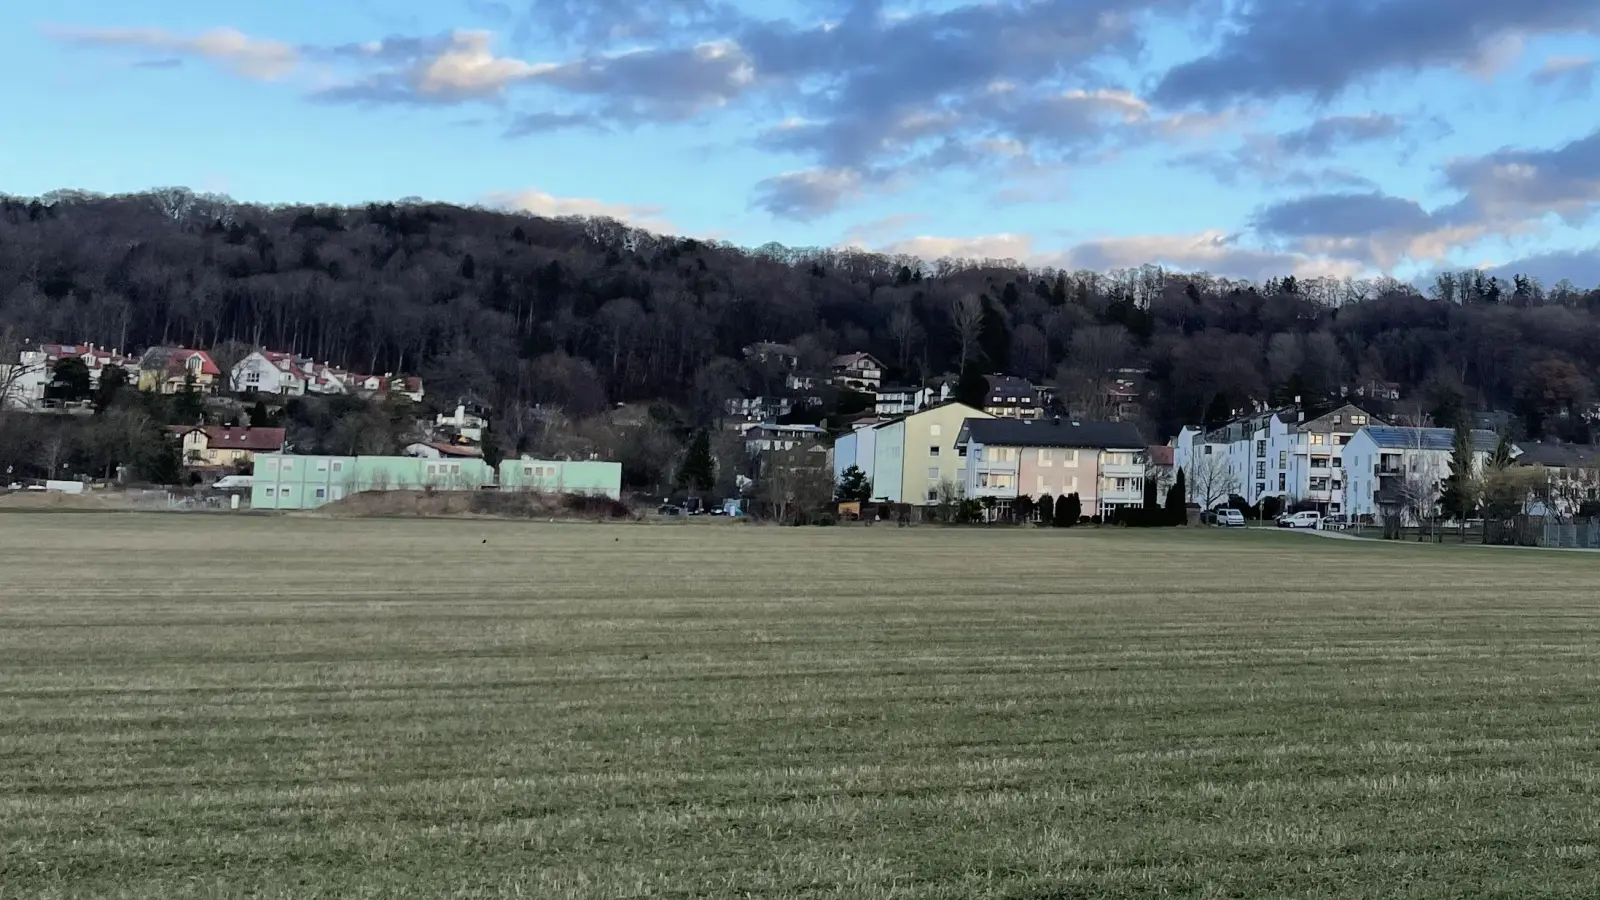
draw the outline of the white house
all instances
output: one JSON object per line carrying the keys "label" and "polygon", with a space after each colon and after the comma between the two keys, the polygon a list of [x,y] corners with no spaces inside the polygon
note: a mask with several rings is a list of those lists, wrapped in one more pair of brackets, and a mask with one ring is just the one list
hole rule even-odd
{"label": "white house", "polygon": [[45,397],[45,390],[52,377],[45,354],[37,350],[21,351],[18,363],[0,366],[0,409],[32,410],[42,407]]}
{"label": "white house", "polygon": [[[1345,512],[1353,516],[1378,516],[1385,505],[1430,506],[1436,502],[1445,480],[1449,476],[1454,444],[1454,430],[1441,428],[1370,426],[1359,430],[1343,449],[1343,477],[1347,501]],[[1472,434],[1475,466],[1481,471],[1500,440],[1492,431],[1474,430]],[[1512,447],[1513,458],[1521,454],[1520,448]]]}
{"label": "white house", "polygon": [[859,352],[836,357],[832,362],[831,367],[834,382],[841,386],[863,391],[874,391],[881,387],[885,366],[869,353]]}
{"label": "white house", "polygon": [[789,414],[792,410],[793,404],[790,399],[783,397],[772,397],[758,396],[750,398],[730,398],[724,401],[724,412],[729,418],[740,420],[744,423],[758,423],[775,419]]}
{"label": "white house", "polygon": [[453,413],[447,414],[437,414],[435,429],[450,429],[457,435],[475,443],[482,443],[483,433],[490,423],[478,410],[471,410],[464,404],[458,404]]}
{"label": "white house", "polygon": [[307,391],[307,376],[297,365],[292,355],[269,351],[258,350],[251,353],[233,366],[230,375],[230,387],[235,392],[248,392],[294,396],[304,395]]}
{"label": "white house", "polygon": [[803,443],[818,441],[825,437],[827,433],[826,429],[813,425],[764,423],[747,426],[744,430],[743,436],[748,453],[754,455],[762,452],[791,450]]}

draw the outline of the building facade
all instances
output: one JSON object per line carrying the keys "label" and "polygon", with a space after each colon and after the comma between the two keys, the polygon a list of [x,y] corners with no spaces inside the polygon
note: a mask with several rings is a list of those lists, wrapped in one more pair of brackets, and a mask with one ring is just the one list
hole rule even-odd
{"label": "building facade", "polygon": [[[1408,524],[1414,523],[1415,507],[1428,507],[1435,503],[1449,474],[1455,435],[1452,429],[1434,428],[1370,426],[1360,430],[1344,447],[1342,453],[1342,475],[1346,488],[1346,513],[1352,516],[1378,517],[1385,507],[1404,507]],[[1471,433],[1475,466],[1480,473],[1498,445],[1500,439],[1494,432],[1475,430]],[[1512,458],[1521,455],[1521,449],[1513,445]]]}
{"label": "building facade", "polygon": [[545,460],[522,458],[503,460],[498,467],[499,486],[502,491],[527,491],[543,493],[576,494],[621,499],[622,466],[617,462]]}
{"label": "building facade", "polygon": [[1002,509],[1020,497],[1078,495],[1086,515],[1108,515],[1120,506],[1142,505],[1145,456],[1143,440],[1134,426],[1124,423],[994,418],[966,421],[957,446],[966,459],[965,494],[973,498],[992,497]]}
{"label": "building facade", "polygon": [[[1204,470],[1205,478],[1186,477],[1191,502],[1219,504],[1235,493],[1253,506],[1268,497],[1279,498],[1285,505],[1306,504],[1327,515],[1349,512],[1343,462],[1344,449],[1363,427],[1386,425],[1355,405],[1347,405],[1309,420],[1300,406],[1293,405],[1240,417],[1207,432],[1185,427],[1174,442],[1174,465],[1192,470]],[[1226,481],[1227,489],[1221,497],[1205,490],[1207,482]],[[1227,478],[1221,478],[1216,456],[1226,460]]]}
{"label": "building facade", "polygon": [[283,454],[257,454],[252,487],[252,507],[259,509],[313,509],[361,491],[412,490],[477,490],[496,484],[495,471],[480,459],[429,459],[389,456],[307,456]]}
{"label": "building facade", "polygon": [[957,451],[956,442],[964,422],[970,418],[993,418],[980,410],[958,403],[947,403],[891,420],[874,426],[873,467],[869,472],[860,462],[861,455],[858,448],[857,463],[873,481],[874,499],[920,506],[938,502],[941,485],[947,484],[957,492],[966,480],[966,460]]}

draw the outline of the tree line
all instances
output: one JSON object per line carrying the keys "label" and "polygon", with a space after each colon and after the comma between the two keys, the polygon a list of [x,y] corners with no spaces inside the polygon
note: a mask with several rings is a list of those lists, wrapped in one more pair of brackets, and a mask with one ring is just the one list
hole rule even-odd
{"label": "tree line", "polygon": [[1136,418],[1153,441],[1188,423],[1214,424],[1252,402],[1327,402],[1352,385],[1395,385],[1407,406],[1448,427],[1475,409],[1514,413],[1519,438],[1550,436],[1589,440],[1582,414],[1593,400],[1600,355],[1600,290],[1471,272],[1441,275],[1426,292],[1394,279],[1275,279],[1259,284],[1150,266],[1107,273],[1032,268],[1007,260],[940,260],[824,248],[755,247],[657,235],[607,219],[558,219],[418,201],[351,207],[253,205],[176,188],[113,197],[64,190],[37,198],[0,198],[0,326],[34,341],[90,342],[126,350],[154,345],[268,346],[361,371],[420,373],[435,398],[472,397],[497,409],[499,437],[511,452],[537,443],[541,409],[581,421],[620,404],[670,405],[679,453],[693,431],[714,421],[727,397],[783,394],[785,370],[744,356],[742,348],[762,340],[792,345],[804,369],[821,372],[836,353],[868,351],[887,363],[891,382],[1002,371],[1056,387],[1072,414],[1095,419],[1112,413],[1106,390],[1123,370],[1140,373]]}

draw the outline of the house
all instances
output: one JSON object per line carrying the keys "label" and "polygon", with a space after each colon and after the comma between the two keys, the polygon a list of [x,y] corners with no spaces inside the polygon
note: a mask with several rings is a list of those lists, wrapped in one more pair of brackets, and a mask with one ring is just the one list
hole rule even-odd
{"label": "house", "polygon": [[170,394],[185,390],[191,382],[196,390],[205,393],[215,392],[222,372],[208,352],[189,348],[171,347],[155,347],[148,349],[140,361],[137,388],[142,391]]}
{"label": "house", "polygon": [[835,357],[830,366],[833,382],[839,386],[865,392],[875,391],[882,383],[885,366],[873,356],[864,352],[858,352]]}
{"label": "house", "polygon": [[792,449],[802,442],[820,440],[827,435],[827,430],[815,425],[791,424],[767,423],[745,426],[743,434],[747,452],[752,456],[765,452],[777,450],[787,451]]}
{"label": "house", "polygon": [[1131,421],[1139,416],[1141,409],[1141,398],[1145,390],[1145,374],[1142,370],[1134,368],[1120,368],[1108,373],[1111,377],[1104,390],[1104,403],[1110,421]]}
{"label": "house", "polygon": [[1124,423],[1071,421],[1058,418],[1046,419],[992,419],[966,421],[956,444],[967,460],[965,494],[972,497],[993,497],[1001,514],[1018,498],[1078,494],[1086,515],[1109,515],[1118,507],[1142,505],[1147,447],[1134,426]]}
{"label": "house", "polygon": [[[1226,475],[1226,489],[1208,490],[1191,475],[1186,479],[1191,499],[1201,503],[1226,501],[1228,494],[1237,494],[1253,505],[1268,497],[1277,497],[1286,504],[1305,503],[1326,514],[1347,513],[1342,466],[1342,450],[1363,427],[1388,425],[1357,406],[1347,405],[1308,420],[1304,408],[1297,402],[1286,406],[1254,412],[1231,420],[1205,433],[1192,427],[1181,430],[1174,448],[1176,465],[1189,468],[1206,467],[1207,482]],[[1208,458],[1220,454],[1227,462],[1225,470]]]}
{"label": "house", "polygon": [[475,443],[482,443],[484,431],[490,426],[485,410],[482,406],[459,403],[452,413],[436,415],[435,430],[449,436],[462,438]]}
{"label": "house", "polygon": [[1543,467],[1548,484],[1527,510],[1530,514],[1567,518],[1579,515],[1584,506],[1600,500],[1600,454],[1593,446],[1554,441],[1538,441],[1521,447],[1522,452],[1514,458],[1517,467]]}
{"label": "house", "polygon": [[1353,396],[1357,398],[1381,402],[1386,401],[1392,402],[1400,399],[1401,393],[1399,383],[1371,379],[1340,388],[1341,397],[1348,397]]}
{"label": "house", "polygon": [[412,490],[477,490],[495,483],[495,471],[480,459],[432,459],[385,456],[304,456],[280,454],[258,454],[255,461],[251,506],[256,509],[313,509],[363,491]]}
{"label": "house", "polygon": [[180,442],[185,467],[217,469],[252,465],[256,456],[262,453],[280,453],[285,447],[286,429],[263,427],[171,426],[168,432]]}
{"label": "house", "polygon": [[392,372],[384,375],[350,375],[346,381],[347,391],[367,397],[382,400],[392,395],[403,396],[415,403],[421,403],[425,395],[422,378],[412,376],[396,376]]}
{"label": "house", "polygon": [[984,403],[984,412],[999,418],[1022,419],[1035,419],[1043,417],[1049,398],[1047,394],[1026,380],[1012,376],[996,375],[989,377],[989,386]]}
{"label": "house", "polygon": [[850,432],[836,437],[834,445],[834,466],[833,477],[836,484],[850,467],[857,467],[869,475],[873,469],[876,446],[876,426],[883,421],[875,416],[853,422]]}
{"label": "house", "polygon": [[37,410],[44,406],[46,390],[52,380],[51,367],[45,354],[38,350],[20,351],[18,363],[0,366],[0,409],[25,410]]}
{"label": "house", "polygon": [[307,392],[307,374],[292,355],[273,351],[256,350],[233,366],[229,380],[231,390],[236,393],[259,393],[292,396],[301,396]]}
{"label": "house", "polygon": [[875,415],[887,417],[909,414],[932,403],[933,391],[927,388],[900,386],[885,386],[876,389]]}
{"label": "house", "polygon": [[791,412],[793,404],[788,398],[759,396],[751,398],[730,398],[724,401],[724,412],[729,419],[734,420],[729,426],[736,428],[742,423],[756,423],[772,421]]}
{"label": "house", "polygon": [[[956,442],[964,422],[970,418],[990,419],[989,414],[961,403],[945,403],[874,425],[870,441],[856,436],[855,463],[873,482],[873,499],[922,506],[937,503],[944,488],[958,492],[966,479],[966,459],[957,451]],[[871,449],[870,466],[862,452],[867,445]],[[835,450],[835,468],[840,454]]]}
{"label": "house", "polygon": [[773,364],[785,369],[794,369],[798,367],[799,358],[797,350],[792,345],[770,342],[759,342],[743,348],[742,352],[745,358],[750,361]]}
{"label": "house", "polygon": [[404,454],[408,457],[431,459],[481,459],[483,455],[482,447],[439,441],[411,443],[404,448]]}
{"label": "house", "polygon": [[[1353,516],[1378,516],[1385,507],[1411,507],[1406,513],[1407,520],[1414,520],[1415,507],[1433,507],[1450,471],[1455,431],[1443,428],[1373,426],[1361,428],[1342,449],[1345,512]],[[1499,443],[1499,437],[1492,432],[1474,429],[1471,433],[1475,463],[1480,471]],[[1521,448],[1512,446],[1513,459],[1521,455]]]}
{"label": "house", "polygon": [[526,457],[501,461],[498,469],[500,491],[529,491],[541,493],[576,494],[620,499],[622,471],[621,463],[590,460],[580,461],[542,460]]}

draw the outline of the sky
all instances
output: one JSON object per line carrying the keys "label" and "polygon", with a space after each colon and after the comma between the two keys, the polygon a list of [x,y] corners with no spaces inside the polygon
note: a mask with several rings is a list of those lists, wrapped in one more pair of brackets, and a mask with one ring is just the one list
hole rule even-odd
{"label": "sky", "polygon": [[607,215],[656,231],[752,245],[845,246],[922,256],[1012,259],[1033,265],[1105,270],[1151,263],[1255,281],[1286,274],[1420,278],[1444,268],[1479,267],[1600,285],[1600,115],[1595,76],[1600,49],[1600,0],[822,0],[293,0],[224,4],[192,0],[59,0],[0,4],[0,68],[14,130],[0,141],[0,191],[29,197],[65,187],[112,193],[179,185],[254,202],[357,204],[411,197],[563,215]]}

